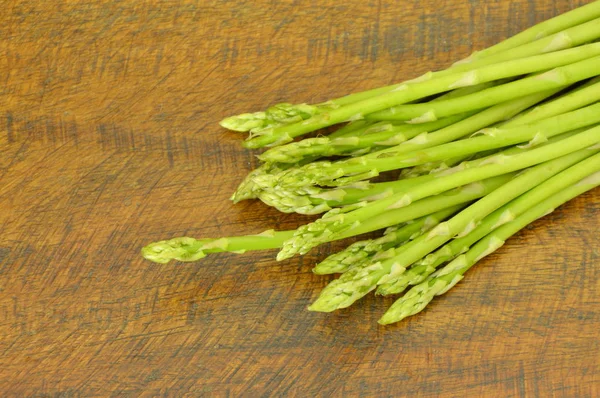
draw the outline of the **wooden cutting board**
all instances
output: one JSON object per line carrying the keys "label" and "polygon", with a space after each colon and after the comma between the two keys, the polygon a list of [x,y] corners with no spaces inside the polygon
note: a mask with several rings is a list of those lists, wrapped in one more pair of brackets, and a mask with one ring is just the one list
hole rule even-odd
{"label": "wooden cutting board", "polygon": [[276,102],[314,102],[410,78],[452,62],[586,1],[517,0],[496,2],[447,0],[365,1],[170,0],[32,1],[3,1],[0,22],[0,390],[3,396],[25,397],[128,396],[454,396],[599,396],[600,379],[600,286],[600,191],[589,192],[527,229],[469,273],[463,282],[419,315],[391,327],[378,326],[376,321],[393,300],[370,296],[349,309],[333,314],[316,314],[304,310],[330,278],[312,275],[311,265],[342,244],[326,245],[303,257],[275,263],[273,252],[210,256],[200,263],[156,265],[141,259],[140,248],[151,241],[177,236],[223,236],[297,227],[308,218],[278,213],[255,201],[233,205],[227,198],[256,161],[254,154],[240,147],[241,135],[222,130],[217,123],[224,116],[261,109]]}

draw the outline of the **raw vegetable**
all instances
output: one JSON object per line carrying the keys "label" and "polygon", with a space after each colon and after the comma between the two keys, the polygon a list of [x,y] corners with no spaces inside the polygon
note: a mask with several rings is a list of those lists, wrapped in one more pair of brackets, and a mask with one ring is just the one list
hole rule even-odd
{"label": "raw vegetable", "polygon": [[[288,231],[267,230],[255,235],[202,239],[182,237],[151,243],[142,249],[142,256],[154,262],[196,261],[211,253],[279,249],[278,261],[304,253],[321,244],[382,230],[381,236],[358,241],[322,260],[313,270],[317,274],[342,274],[328,284],[308,310],[328,312],[347,307],[373,290],[380,295],[395,295],[411,287],[380,319],[381,324],[393,323],[420,312],[437,295],[444,294],[463,278],[466,271],[503,245],[512,235],[569,200],[600,185],[600,42],[600,0],[538,24],[515,36],[472,55],[443,70],[431,72],[414,79],[315,104],[276,104],[264,111],[226,117],[220,124],[231,130],[250,133],[244,144],[247,148],[269,148],[257,156],[263,164],[248,174],[231,197],[234,202],[255,198],[286,213],[323,214],[319,219]],[[340,127],[330,134],[301,139],[303,135],[336,125]]]}

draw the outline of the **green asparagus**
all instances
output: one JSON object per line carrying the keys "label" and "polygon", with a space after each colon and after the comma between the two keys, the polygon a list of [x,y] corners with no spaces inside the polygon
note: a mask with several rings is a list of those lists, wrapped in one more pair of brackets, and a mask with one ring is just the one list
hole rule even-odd
{"label": "green asparagus", "polygon": [[[380,230],[379,237],[357,241],[338,253],[331,254],[312,269],[315,274],[342,273],[322,291],[309,310],[327,312],[348,306],[373,290],[380,295],[396,294],[414,286],[381,317],[380,324],[393,323],[422,310],[432,299],[453,287],[474,264],[503,245],[508,238],[527,225],[572,198],[600,184],[600,0],[541,23],[494,46],[476,52],[445,69],[426,73],[410,80],[314,104],[277,103],[262,112],[246,113],[224,119],[220,125],[231,130],[250,133],[243,145],[249,148],[271,147],[258,156],[259,166],[248,174],[231,198],[235,202],[255,198],[284,212],[307,214],[325,213],[319,219],[288,231],[268,230],[258,234],[207,239],[183,237],[151,243],[142,249],[142,255],[153,262],[194,261],[212,253],[278,249],[277,260],[305,253],[320,244]],[[303,135],[315,132],[310,138],[301,139]]]}
{"label": "green asparagus", "polygon": [[468,235],[455,239],[434,253],[422,259],[397,278],[378,286],[377,293],[383,295],[396,294],[402,292],[407,286],[417,284],[425,280],[438,266],[460,254],[465,252],[470,246],[502,225],[518,217],[532,207],[558,192],[569,187],[573,181],[577,181],[600,170],[600,155],[595,155],[575,165],[553,177],[524,194],[488,216]]}
{"label": "green asparagus", "polygon": [[[541,71],[556,67],[577,63],[577,70],[570,68],[568,72],[584,79],[586,75],[590,78],[600,67],[600,60],[597,56],[600,52],[600,43],[588,45],[574,48],[490,65],[475,69],[469,72],[459,72],[436,78],[411,82],[401,85],[394,91],[317,114],[303,121],[277,127],[265,128],[243,143],[248,148],[256,148],[279,145],[293,141],[294,137],[343,122],[363,119],[365,115],[432,95],[442,93],[456,88],[469,86],[510,77]],[[546,84],[548,89],[567,84],[565,74],[550,72],[538,77],[539,81]],[[545,89],[539,88],[539,92]]]}
{"label": "green asparagus", "polygon": [[365,267],[351,269],[325,287],[318,298],[308,309],[313,311],[328,312],[347,307],[373,290],[379,285],[392,280],[402,273],[415,262],[424,257],[451,239],[455,236],[462,236],[472,232],[483,218],[505,204],[561,171],[592,155],[595,150],[582,150],[539,165],[518,176],[448,220],[433,228],[429,233],[418,238],[397,249],[392,249],[382,258],[374,258],[375,262]]}
{"label": "green asparagus", "polygon": [[394,323],[422,311],[435,296],[444,294],[458,283],[463,277],[464,273],[483,258],[492,253],[502,246],[508,238],[538,219],[550,213],[557,207],[577,196],[600,185],[600,172],[596,173],[580,181],[536,205],[514,220],[500,227],[480,241],[468,251],[457,258],[431,276],[425,281],[413,287],[403,297],[396,301],[380,319],[379,323],[383,325]]}

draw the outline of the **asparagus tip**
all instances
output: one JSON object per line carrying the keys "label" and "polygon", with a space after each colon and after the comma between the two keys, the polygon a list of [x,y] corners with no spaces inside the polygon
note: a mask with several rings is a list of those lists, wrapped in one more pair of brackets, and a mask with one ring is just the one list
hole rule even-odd
{"label": "asparagus tip", "polygon": [[182,237],[169,240],[154,242],[142,248],[141,252],[143,257],[146,259],[156,263],[165,264],[172,260],[187,261],[196,261],[206,256],[205,252],[203,251],[205,243],[212,241],[213,240],[201,240],[203,241],[188,237]]}
{"label": "asparagus tip", "polygon": [[391,316],[386,313],[376,322],[381,325],[388,325],[400,321],[394,317]]}
{"label": "asparagus tip", "polygon": [[264,112],[258,112],[256,113],[246,113],[225,118],[218,123],[222,126],[227,129],[238,132],[247,132],[253,129],[262,127],[265,123],[265,116]]}
{"label": "asparagus tip", "polygon": [[338,309],[338,306],[334,304],[331,300],[323,300],[319,298],[312,304],[307,307],[308,310],[314,312],[323,312],[327,313],[332,312],[337,309]]}

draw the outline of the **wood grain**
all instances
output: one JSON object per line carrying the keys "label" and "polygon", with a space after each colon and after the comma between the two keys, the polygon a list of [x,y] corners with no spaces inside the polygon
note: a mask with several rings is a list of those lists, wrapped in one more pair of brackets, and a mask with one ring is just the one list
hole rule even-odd
{"label": "wood grain", "polygon": [[393,327],[378,327],[376,321],[392,301],[370,296],[348,310],[329,315],[309,313],[304,309],[329,279],[311,274],[311,265],[335,247],[329,244],[302,258],[276,263],[272,252],[241,255],[214,255],[197,264],[154,265],[140,258],[139,248],[150,241],[180,235],[209,236],[251,233],[270,227],[291,229],[307,219],[280,213],[252,201],[233,206],[227,197],[257,160],[240,146],[240,136],[221,130],[216,123],[226,115],[261,109],[278,101],[314,102],[408,78],[449,63],[545,19],[587,2],[581,1],[518,0],[497,2],[445,0],[364,1],[172,0],[1,1],[0,28],[0,320],[0,390],[3,396],[73,397],[80,396],[503,396],[599,396],[600,374],[600,298],[599,241],[600,201],[597,190],[578,198],[525,231],[475,269],[453,291],[438,300],[425,312]]}

